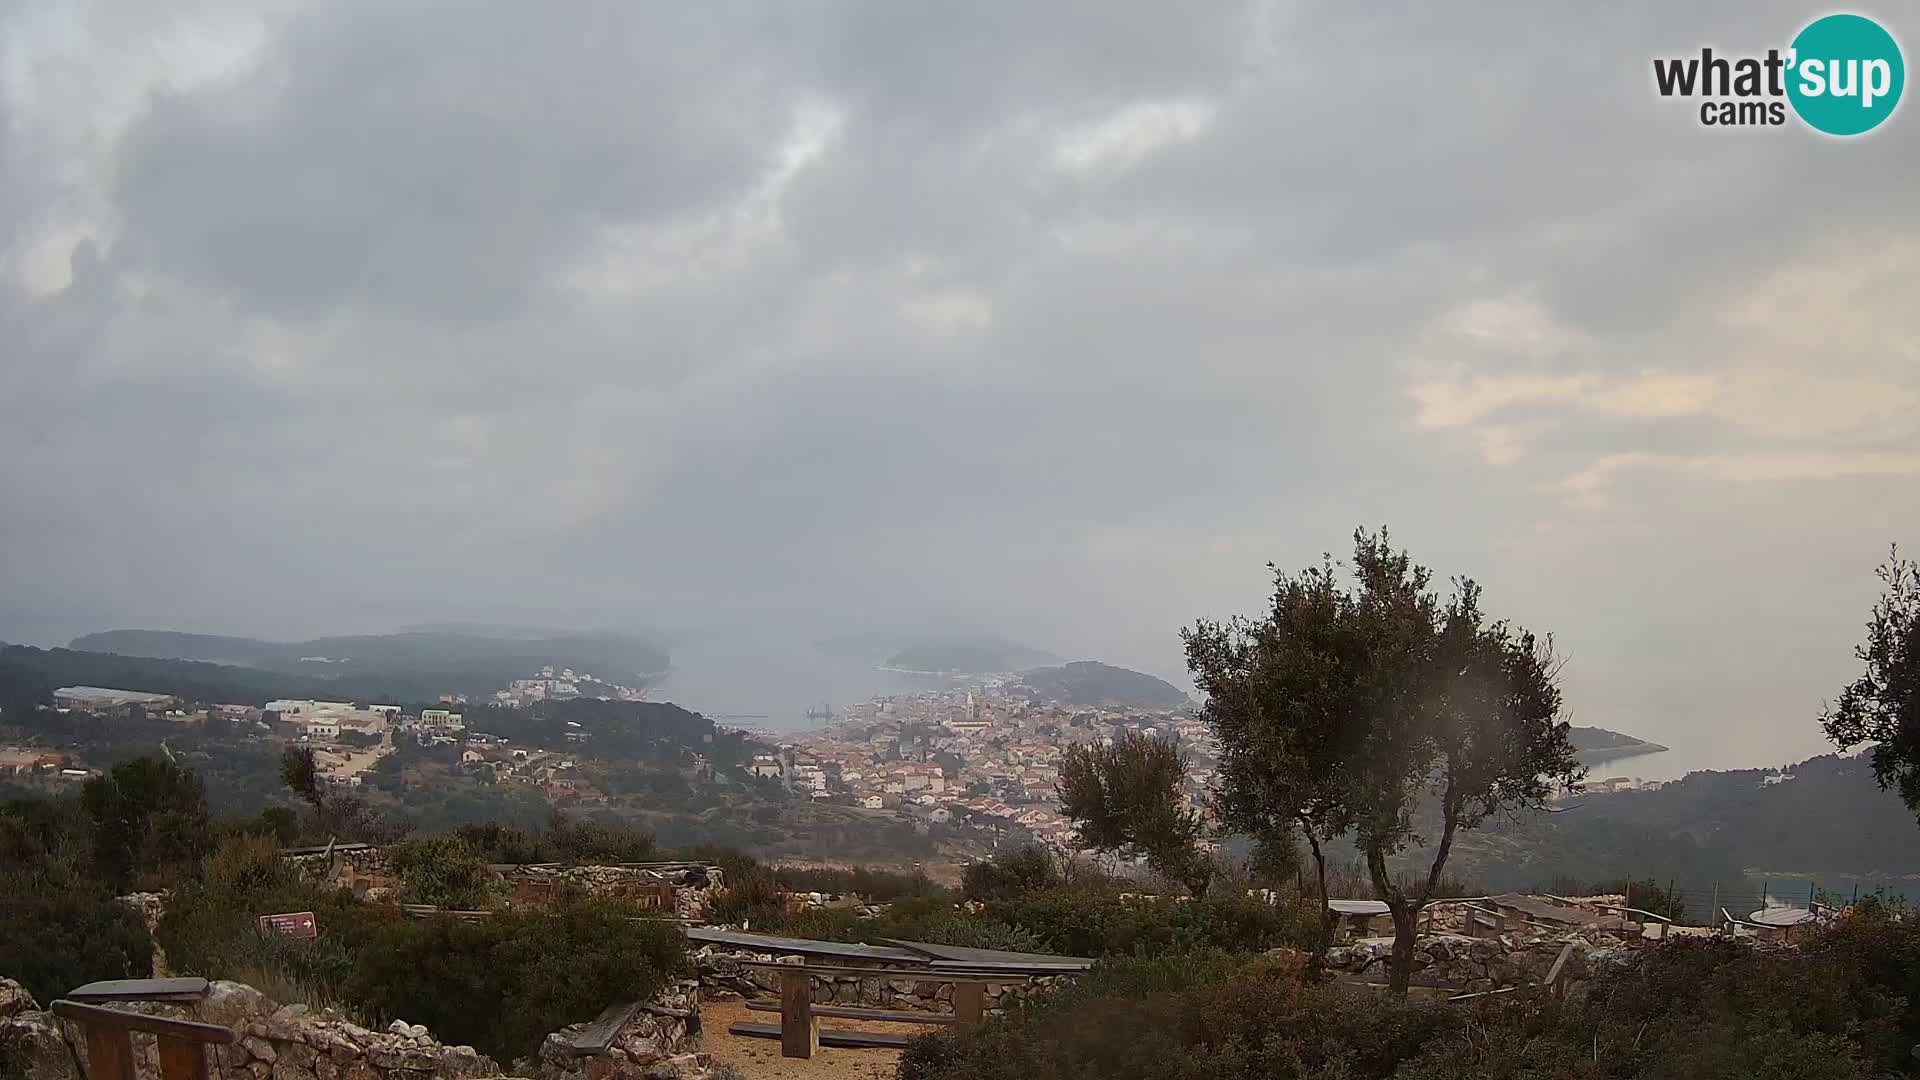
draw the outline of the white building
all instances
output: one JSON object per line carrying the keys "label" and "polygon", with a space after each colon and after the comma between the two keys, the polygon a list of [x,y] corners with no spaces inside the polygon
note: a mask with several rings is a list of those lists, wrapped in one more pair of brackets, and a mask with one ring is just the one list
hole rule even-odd
{"label": "white building", "polygon": [[308,722],[305,726],[305,732],[309,738],[320,739],[336,739],[340,734],[341,728],[337,722],[330,720],[318,720]]}

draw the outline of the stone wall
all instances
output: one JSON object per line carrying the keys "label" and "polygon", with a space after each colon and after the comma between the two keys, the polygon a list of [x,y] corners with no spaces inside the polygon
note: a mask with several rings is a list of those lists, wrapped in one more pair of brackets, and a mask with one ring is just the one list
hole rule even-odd
{"label": "stone wall", "polygon": [[[114,1007],[155,1015],[197,1020],[232,1028],[239,1037],[232,1045],[213,1048],[211,1075],[220,1080],[466,1080],[501,1076],[501,1066],[468,1046],[447,1046],[434,1039],[423,1026],[397,1021],[381,1032],[364,1028],[331,1011],[299,1005],[280,1006],[249,986],[230,982],[214,982],[205,1000],[189,1005],[158,1003],[125,1004]],[[609,1056],[569,1059],[559,1051],[564,1037],[578,1030],[578,1024],[548,1037],[530,1074],[543,1080],[697,1080],[706,1074],[707,1058],[697,1051],[700,1028],[696,984],[688,979],[642,1009],[618,1034]],[[0,978],[0,1063],[31,1080],[79,1080],[86,1075],[84,1039],[38,1005],[19,984]],[[159,1077],[157,1053],[152,1036],[134,1035],[137,1068],[143,1080]]]}
{"label": "stone wall", "polygon": [[[703,917],[711,892],[722,884],[720,869],[700,864],[652,866],[609,865],[519,865],[497,876],[497,887],[525,898],[535,896],[541,887],[562,884],[582,887],[589,895],[612,896],[632,893],[645,886],[670,885],[673,889],[673,911],[662,913],[697,921]],[[382,847],[340,849],[329,855],[314,853],[284,856],[311,881],[354,887],[372,899],[390,898],[400,883]]]}
{"label": "stone wall", "polygon": [[681,866],[649,867],[614,865],[584,865],[562,866],[530,865],[513,868],[506,876],[507,884],[518,889],[533,886],[567,885],[582,888],[591,896],[618,896],[657,886],[670,886],[673,891],[673,911],[663,913],[694,921],[702,920],[712,891],[721,886],[723,880],[719,868],[695,864]]}
{"label": "stone wall", "polygon": [[[1449,934],[1426,935],[1416,940],[1413,983],[1459,993],[1476,993],[1543,983],[1562,951],[1571,943],[1573,947],[1562,975],[1570,997],[1583,993],[1586,982],[1601,968],[1632,963],[1642,949],[1602,937],[1598,941],[1577,933],[1562,937],[1505,935],[1473,938]],[[1333,948],[1328,954],[1331,966],[1350,975],[1385,980],[1393,945],[1391,938],[1372,938]]]}
{"label": "stone wall", "polygon": [[386,896],[397,883],[397,877],[383,849],[378,846],[337,850],[330,854],[317,853],[282,856],[292,863],[312,882],[356,888],[375,900]]}
{"label": "stone wall", "polygon": [[[857,966],[897,970],[899,976],[811,975],[815,1003],[927,1012],[952,1013],[953,982],[923,967],[878,961],[860,961]],[[791,962],[800,958],[705,945],[689,954],[700,981],[701,994],[711,1000],[778,997],[780,973],[766,968],[745,966],[747,962]],[[988,983],[985,1003],[989,1012],[1006,1007],[1023,995],[1043,992],[1067,976],[1046,976],[1025,985]]]}

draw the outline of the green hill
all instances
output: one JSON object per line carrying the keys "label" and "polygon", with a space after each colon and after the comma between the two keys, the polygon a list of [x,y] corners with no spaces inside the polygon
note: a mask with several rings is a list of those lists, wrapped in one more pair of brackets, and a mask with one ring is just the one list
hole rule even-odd
{"label": "green hill", "polygon": [[1573,727],[1570,731],[1570,739],[1582,764],[1593,764],[1628,757],[1665,751],[1667,747],[1607,729],[1595,727]]}
{"label": "green hill", "polygon": [[1083,706],[1122,706],[1156,709],[1178,708],[1189,703],[1187,695],[1172,684],[1151,675],[1094,661],[1076,661],[1059,666],[1039,668],[1023,672],[1019,681],[1040,701]]}
{"label": "green hill", "polygon": [[134,657],[211,662],[266,670],[317,681],[364,686],[395,685],[443,692],[480,693],[503,687],[512,679],[525,677],[547,664],[592,674],[601,681],[637,686],[668,667],[668,654],[656,644],[630,635],[611,633],[568,634],[545,637],[496,637],[473,633],[422,631],[393,634],[326,637],[294,642],[150,630],[123,629],[85,635],[72,641],[72,650]]}
{"label": "green hill", "polygon": [[893,654],[881,665],[887,669],[906,672],[959,675],[976,675],[1008,673],[1056,662],[1061,658],[1044,651],[1001,639],[957,637],[923,640],[909,644]]}

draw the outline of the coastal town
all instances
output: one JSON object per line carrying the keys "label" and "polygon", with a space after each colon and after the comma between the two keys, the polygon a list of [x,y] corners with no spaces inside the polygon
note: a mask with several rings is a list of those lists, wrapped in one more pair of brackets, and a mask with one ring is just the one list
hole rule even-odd
{"label": "coastal town", "polygon": [[[1061,812],[1058,785],[1061,762],[1069,747],[1109,740],[1128,730],[1174,738],[1190,761],[1186,799],[1198,807],[1216,766],[1209,734],[1191,708],[1064,704],[1044,697],[1014,675],[940,679],[937,688],[876,698],[848,706],[815,708],[808,716],[822,725],[804,732],[749,731],[758,748],[739,779],[794,799],[912,826],[917,833],[949,837],[971,836],[988,844],[1038,843],[1063,853],[1074,851],[1074,828]],[[240,741],[311,748],[319,781],[334,787],[360,788],[378,763],[408,745],[457,756],[457,772],[484,784],[524,784],[558,807],[609,806],[608,794],[593,782],[591,735],[571,720],[555,745],[522,745],[489,729],[488,718],[570,699],[643,700],[646,691],[599,680],[568,667],[544,666],[474,702],[450,693],[434,707],[317,699],[272,699],[257,704],[196,703],[163,694],[93,686],[63,687],[53,695],[54,709],[112,720],[133,717],[220,729]],[[49,785],[82,780],[98,771],[97,763],[46,748],[0,747],[0,770],[17,780],[38,777]],[[711,772],[711,765],[697,756],[684,767]]]}
{"label": "coastal town", "polygon": [[823,728],[794,735],[763,735],[778,746],[777,752],[756,757],[750,768],[756,775],[773,778],[813,800],[855,806],[874,813],[906,816],[922,827],[966,825],[1032,840],[1063,853],[1075,850],[1073,826],[1060,811],[1058,786],[1061,761],[1069,747],[1112,739],[1127,729],[1175,739],[1189,759],[1187,801],[1197,807],[1216,766],[1210,733],[1191,709],[1156,710],[1117,706],[1075,706],[1035,700],[1017,681],[988,677],[970,685],[877,698],[851,707]]}

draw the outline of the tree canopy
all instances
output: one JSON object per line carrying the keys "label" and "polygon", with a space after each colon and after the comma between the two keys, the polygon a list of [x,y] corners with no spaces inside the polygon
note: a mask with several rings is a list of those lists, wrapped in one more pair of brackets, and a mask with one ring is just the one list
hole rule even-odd
{"label": "tree canopy", "polygon": [[1896,789],[1908,807],[1920,813],[1920,564],[1900,557],[1896,547],[1876,573],[1885,587],[1868,620],[1866,640],[1855,649],[1856,658],[1866,666],[1861,676],[1844,688],[1838,700],[1826,708],[1820,720],[1829,739],[1845,751],[1865,743],[1875,743],[1871,756],[1875,777],[1883,789]]}
{"label": "tree canopy", "polygon": [[1199,845],[1206,829],[1199,813],[1183,805],[1182,791],[1188,764],[1172,739],[1127,730],[1110,744],[1070,746],[1060,765],[1059,786],[1063,814],[1076,823],[1081,841],[1087,848],[1144,858],[1152,871],[1189,889],[1195,895],[1203,894],[1211,875],[1211,860]]}
{"label": "tree canopy", "polygon": [[[1225,823],[1258,836],[1289,826],[1300,829],[1320,862],[1324,896],[1324,840],[1352,830],[1377,895],[1388,903],[1396,924],[1393,987],[1403,993],[1411,966],[1415,917],[1439,886],[1456,830],[1474,828],[1502,808],[1541,804],[1558,784],[1572,786],[1583,776],[1567,734],[1550,641],[1482,613],[1480,586],[1461,577],[1445,599],[1432,586],[1432,572],[1393,547],[1387,531],[1356,530],[1350,565],[1327,558],[1295,575],[1277,571],[1271,611],[1261,621],[1201,622],[1184,634],[1197,685],[1209,697],[1204,713],[1219,738],[1218,802]],[[1387,859],[1427,839],[1416,832],[1416,813],[1430,801],[1439,825],[1432,859],[1423,879],[1403,884],[1388,871]]]}

